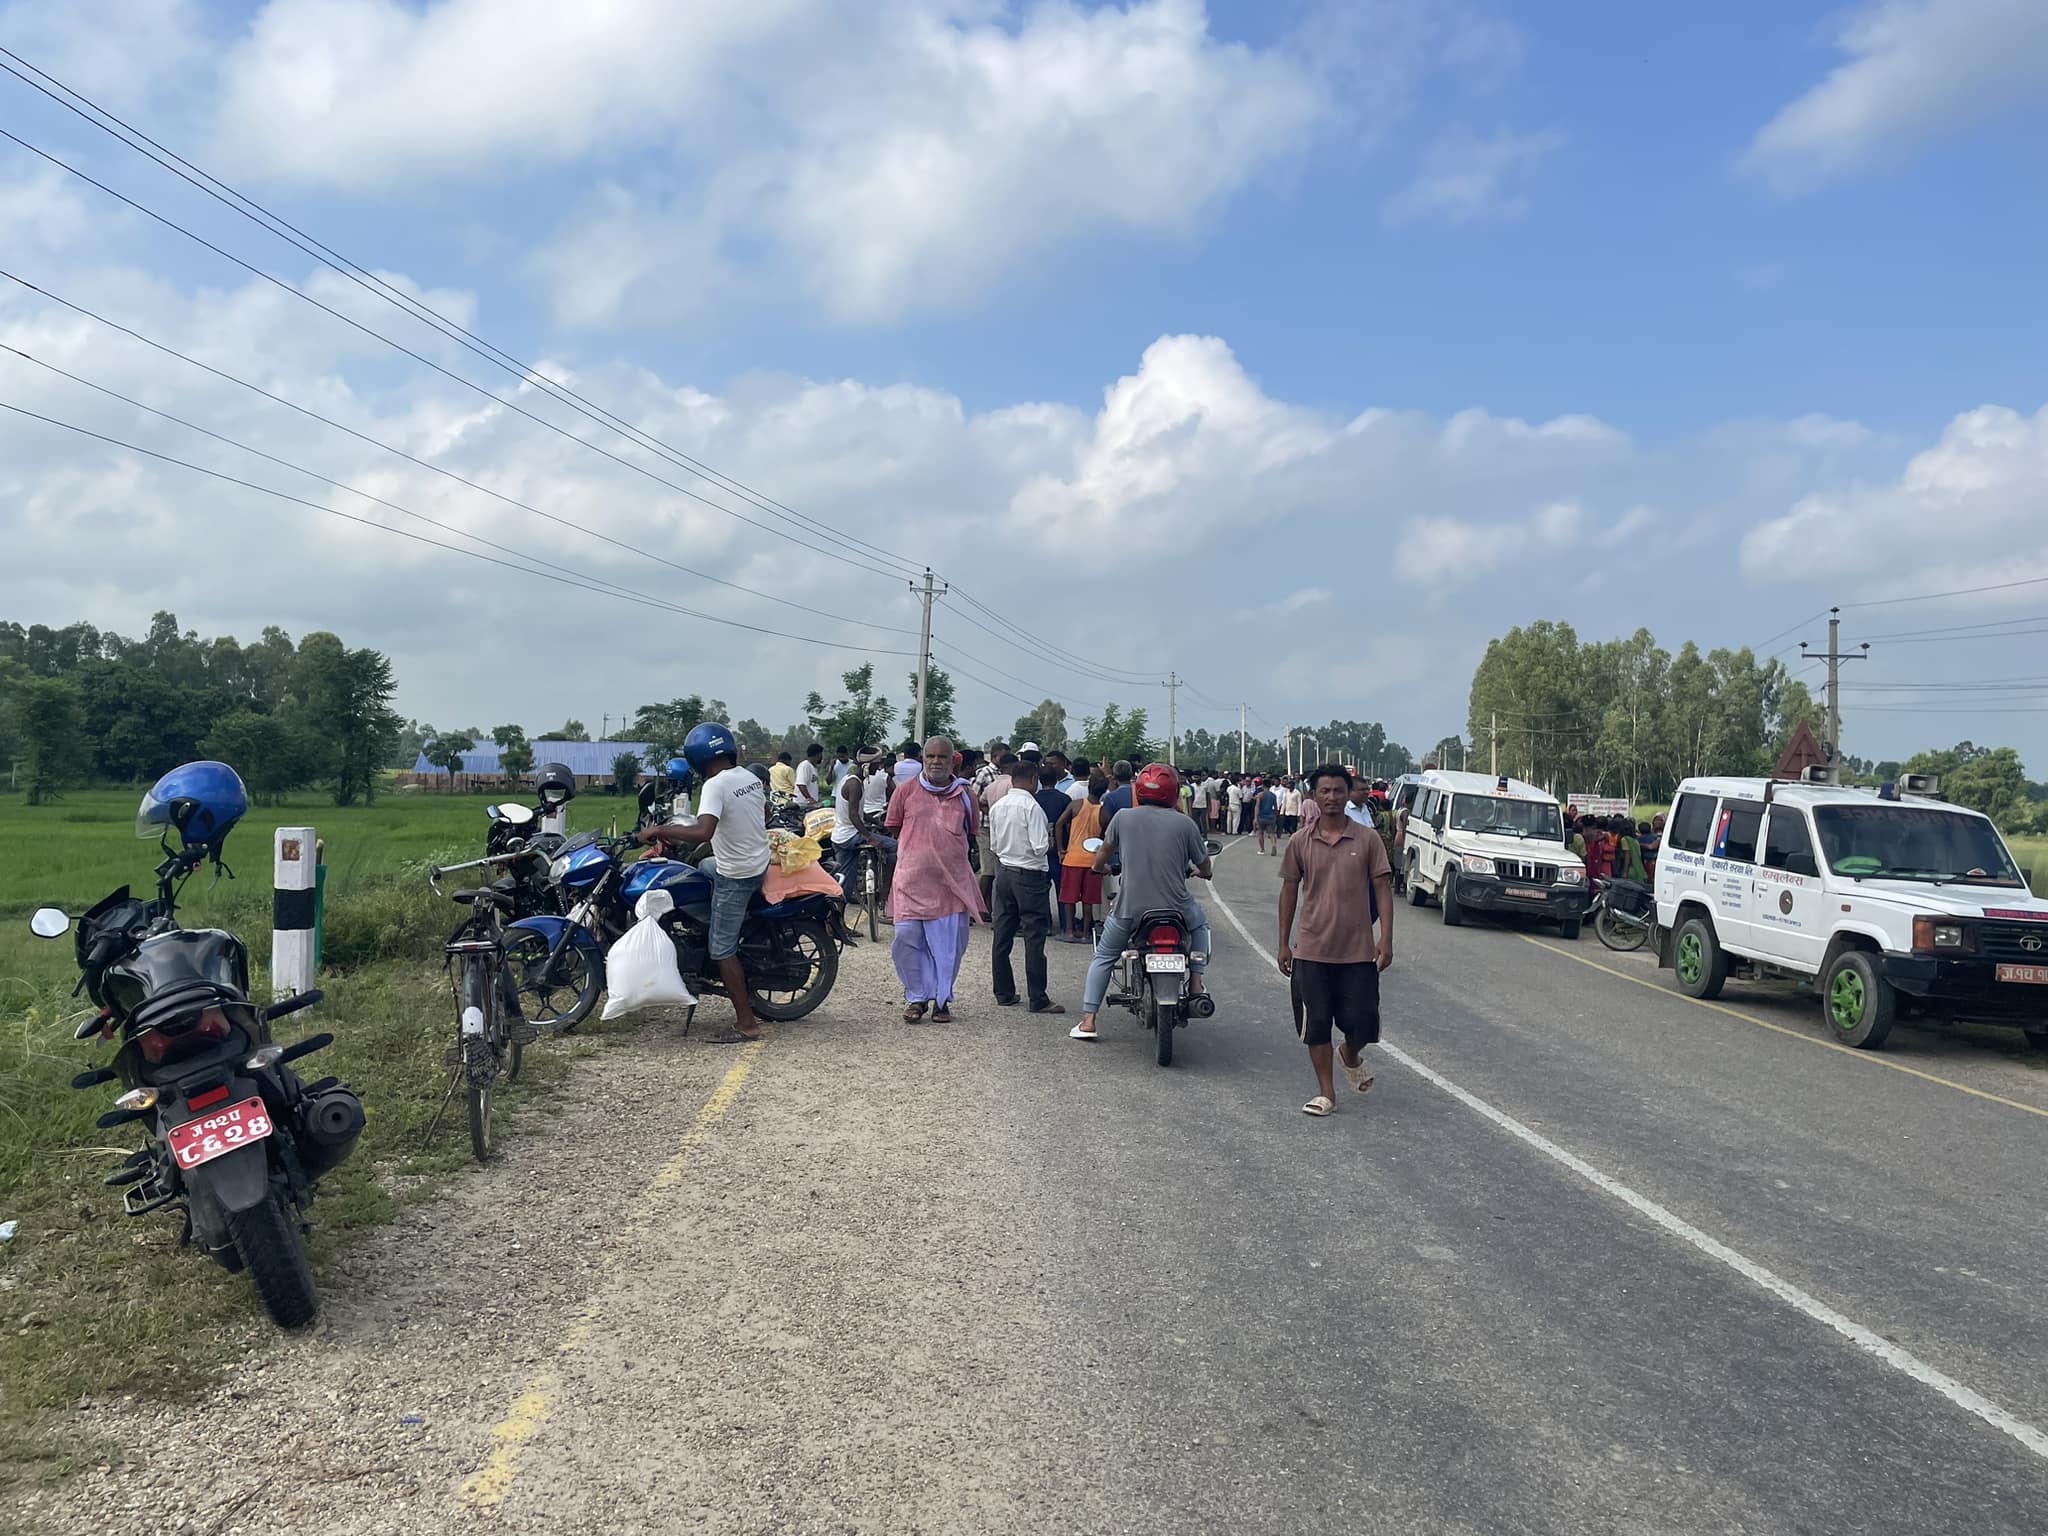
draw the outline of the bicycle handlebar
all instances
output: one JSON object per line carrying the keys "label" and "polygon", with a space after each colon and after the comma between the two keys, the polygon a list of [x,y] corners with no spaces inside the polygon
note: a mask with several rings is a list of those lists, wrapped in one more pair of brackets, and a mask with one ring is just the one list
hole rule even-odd
{"label": "bicycle handlebar", "polygon": [[441,876],[468,871],[474,869],[506,865],[533,855],[530,850],[522,848],[505,854],[494,855],[449,866],[431,866],[429,870],[429,883],[437,895],[444,894],[438,882]]}

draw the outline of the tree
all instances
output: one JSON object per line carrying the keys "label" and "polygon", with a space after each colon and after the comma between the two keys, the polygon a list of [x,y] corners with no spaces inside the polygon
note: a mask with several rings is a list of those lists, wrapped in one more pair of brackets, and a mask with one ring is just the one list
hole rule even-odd
{"label": "tree", "polygon": [[1027,741],[1035,741],[1046,751],[1068,749],[1067,715],[1065,707],[1054,699],[1044,699],[1032,712],[1017,718],[1009,743],[1013,747]]}
{"label": "tree", "polygon": [[[831,748],[843,744],[857,750],[882,744],[889,736],[891,713],[887,699],[874,691],[874,668],[872,662],[842,674],[841,680],[847,696],[835,706],[826,706],[821,696],[814,692],[807,701],[804,728],[811,739],[819,740]],[[800,750],[807,740],[791,750]]]}
{"label": "tree", "polygon": [[17,775],[29,805],[42,805],[60,798],[62,789],[81,782],[91,770],[90,748],[79,691],[69,678],[26,676],[14,678],[6,700],[10,730],[15,742]]}
{"label": "tree", "polygon": [[316,754],[295,728],[276,716],[242,708],[220,718],[199,745],[199,755],[229,764],[241,775],[255,805],[275,805],[285,793],[305,786],[314,778]]}
{"label": "tree", "polygon": [[2022,763],[2014,748],[2004,747],[1978,750],[1957,765],[1944,779],[1942,790],[1955,803],[1984,813],[2002,828],[2014,830],[2026,828],[2031,818],[2028,784]]}
{"label": "tree", "polygon": [[514,780],[521,780],[533,772],[536,760],[533,746],[523,738],[501,748],[499,755],[500,772],[504,777]]}
{"label": "tree", "polygon": [[759,760],[762,753],[772,745],[774,734],[757,720],[750,717],[737,722],[732,728],[742,747],[750,757]]}
{"label": "tree", "polygon": [[[947,672],[936,664],[927,669],[927,680],[924,731],[925,738],[940,735],[954,737],[958,730],[955,718],[955,685]],[[902,718],[902,728],[906,739],[916,734],[916,708],[915,704],[916,672],[911,672],[908,678],[912,698]]]}
{"label": "tree", "polygon": [[587,742],[591,739],[583,722],[571,718],[559,730],[547,733],[540,739],[579,742]]}
{"label": "tree", "polygon": [[432,742],[426,750],[428,760],[448,773],[450,791],[456,789],[463,767],[463,755],[473,750],[476,744],[472,737],[458,732],[445,735]]}
{"label": "tree", "polygon": [[700,695],[693,694],[661,704],[642,705],[635,712],[631,727],[635,737],[650,746],[657,756],[664,759],[678,754],[691,729],[710,717],[705,701]]}
{"label": "tree", "polygon": [[388,706],[396,685],[389,659],[370,649],[349,650],[335,635],[317,631],[302,640],[293,676],[290,718],[324,747],[323,774],[332,780],[335,804],[343,806],[374,801],[381,764],[389,759],[399,733],[400,719]]}
{"label": "tree", "polygon": [[1469,759],[1469,749],[1460,737],[1448,736],[1441,739],[1432,747],[1427,755],[1427,760],[1444,769],[1462,769]]}
{"label": "tree", "polygon": [[631,794],[637,789],[642,765],[639,755],[629,750],[616,754],[612,760],[612,772],[616,791],[621,794]]}
{"label": "tree", "polygon": [[1146,737],[1147,711],[1141,707],[1125,713],[1113,702],[1105,705],[1102,715],[1084,719],[1082,734],[1076,745],[1080,754],[1092,762],[1111,763],[1119,759],[1128,759],[1141,764],[1148,758]]}

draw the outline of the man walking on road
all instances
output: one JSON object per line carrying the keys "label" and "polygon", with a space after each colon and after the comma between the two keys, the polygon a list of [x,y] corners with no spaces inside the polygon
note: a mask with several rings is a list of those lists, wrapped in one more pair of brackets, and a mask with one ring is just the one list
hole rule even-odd
{"label": "man walking on road", "polygon": [[[1020,767],[1011,790],[990,809],[989,834],[997,862],[994,879],[993,944],[991,958],[993,988],[998,1006],[1014,1006],[1019,1002],[1011,959],[1014,942],[1021,927],[1025,943],[1025,967],[1030,1013],[1064,1013],[1064,1007],[1052,1002],[1047,993],[1046,941],[1049,924],[1049,878],[1047,860],[1052,838],[1045,810]],[[1041,772],[1058,773],[1048,764]]]}
{"label": "man walking on road", "polygon": [[[1312,1117],[1328,1116],[1336,1107],[1333,1053],[1354,1090],[1364,1093],[1375,1081],[1363,1062],[1362,1049],[1380,1038],[1379,974],[1392,964],[1393,893],[1391,865],[1378,833],[1343,814],[1353,778],[1343,766],[1323,765],[1311,771],[1308,784],[1321,812],[1312,828],[1289,840],[1281,863],[1278,968],[1291,978],[1297,1029],[1308,1049],[1320,1092],[1302,1107]],[[1332,1051],[1333,1030],[1346,1038],[1340,1054]],[[1376,906],[1379,928],[1377,942],[1372,931]]]}
{"label": "man walking on road", "polygon": [[973,918],[984,911],[966,853],[980,821],[969,787],[955,776],[953,743],[943,736],[930,739],[923,748],[921,772],[914,771],[890,799],[884,825],[898,837],[898,859],[889,906],[896,927],[891,952],[906,994],[905,1023],[924,1023],[928,1007],[933,1022],[952,1022],[950,1004]]}

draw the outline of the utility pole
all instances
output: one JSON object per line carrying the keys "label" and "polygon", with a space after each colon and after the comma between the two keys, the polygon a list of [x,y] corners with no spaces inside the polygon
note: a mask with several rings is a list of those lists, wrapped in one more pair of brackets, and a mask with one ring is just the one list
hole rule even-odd
{"label": "utility pole", "polygon": [[1489,734],[1490,740],[1490,773],[1497,777],[1498,773],[1497,752],[1498,729],[1497,724],[1497,711],[1490,714]]}
{"label": "utility pole", "polygon": [[913,583],[910,590],[920,593],[922,601],[922,616],[915,699],[915,735],[921,747],[925,737],[927,692],[930,663],[931,622],[933,605],[937,596],[944,595],[948,589],[935,584],[934,573],[926,567],[921,585]]}
{"label": "utility pole", "polygon": [[[1824,656],[1818,657],[1827,663],[1827,716],[1826,749],[1830,768],[1838,762],[1841,720],[1839,665],[1844,660],[1868,659],[1869,643],[1864,641],[1859,652],[1843,654],[1839,646],[1839,607],[1829,609],[1828,648]],[[1803,658],[1807,656],[1809,644],[1802,641],[1799,646]]]}
{"label": "utility pole", "polygon": [[1240,709],[1240,775],[1247,771],[1246,730],[1246,705],[1241,702]]}
{"label": "utility pole", "polygon": [[1162,685],[1167,688],[1169,696],[1168,766],[1176,766],[1177,710],[1177,690],[1180,685],[1176,673],[1170,670],[1169,679]]}

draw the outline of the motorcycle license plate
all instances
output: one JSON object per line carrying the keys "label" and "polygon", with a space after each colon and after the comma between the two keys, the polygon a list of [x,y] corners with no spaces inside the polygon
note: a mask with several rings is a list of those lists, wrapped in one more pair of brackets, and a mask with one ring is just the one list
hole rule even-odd
{"label": "motorcycle license plate", "polygon": [[2002,964],[1996,966],[1996,981],[2048,985],[2048,965]]}
{"label": "motorcycle license plate", "polygon": [[168,1133],[169,1145],[180,1168],[190,1170],[270,1136],[274,1128],[260,1097],[253,1097],[171,1129]]}
{"label": "motorcycle license plate", "polygon": [[1532,900],[1545,900],[1546,892],[1538,889],[1522,887],[1507,887],[1505,893],[1509,898]]}
{"label": "motorcycle license plate", "polygon": [[1148,973],[1182,973],[1188,970],[1188,958],[1185,954],[1171,953],[1156,953],[1145,956],[1145,968]]}

